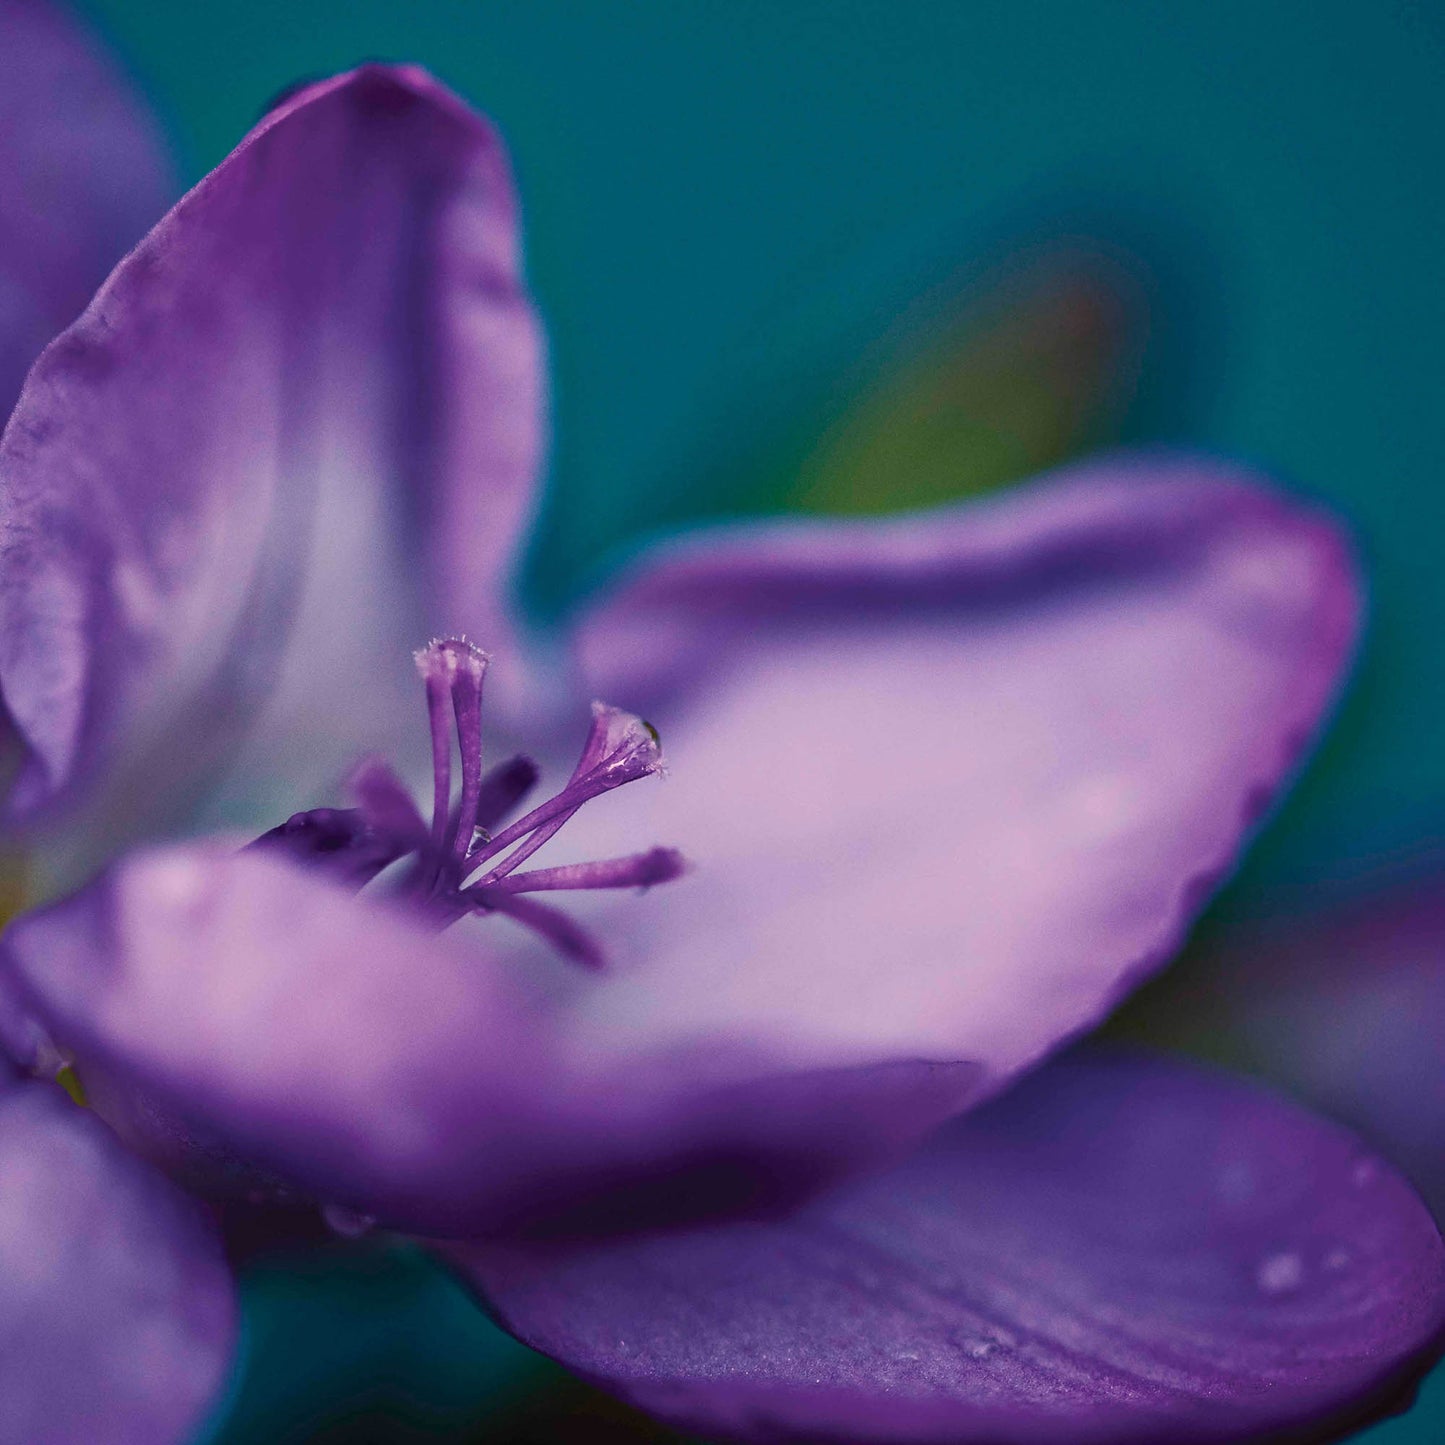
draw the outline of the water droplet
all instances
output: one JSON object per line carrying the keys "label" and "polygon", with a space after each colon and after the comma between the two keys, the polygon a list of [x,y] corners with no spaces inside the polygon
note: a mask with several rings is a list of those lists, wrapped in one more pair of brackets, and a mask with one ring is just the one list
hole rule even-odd
{"label": "water droplet", "polygon": [[38,1078],[56,1078],[65,1068],[73,1068],[73,1059],[56,1045],[42,1028],[29,1019],[24,1019],[24,1025],[33,1052],[28,1068]]}
{"label": "water droplet", "polygon": [[918,1361],[920,1357],[916,1351],[908,1350],[901,1350],[896,1352],[895,1357],[897,1361],[904,1363],[913,1363]]}
{"label": "water droplet", "polygon": [[1235,1161],[1226,1166],[1221,1172],[1217,1181],[1217,1187],[1220,1198],[1228,1205],[1235,1206],[1247,1204],[1253,1199],[1256,1189],[1255,1174],[1248,1164],[1242,1161]]}
{"label": "water droplet", "polygon": [[975,1333],[961,1331],[952,1336],[952,1343],[969,1359],[981,1362],[989,1360],[1015,1343],[1013,1337],[1002,1331],[991,1333]]}
{"label": "water droplet", "polygon": [[324,1221],[333,1232],[346,1239],[357,1239],[368,1233],[375,1226],[375,1218],[339,1205],[329,1204],[323,1206],[321,1211]]}
{"label": "water droplet", "polygon": [[1304,1263],[1297,1253],[1287,1251],[1270,1255],[1261,1261],[1256,1271],[1256,1282],[1261,1291],[1270,1295],[1281,1295],[1300,1288],[1304,1277]]}

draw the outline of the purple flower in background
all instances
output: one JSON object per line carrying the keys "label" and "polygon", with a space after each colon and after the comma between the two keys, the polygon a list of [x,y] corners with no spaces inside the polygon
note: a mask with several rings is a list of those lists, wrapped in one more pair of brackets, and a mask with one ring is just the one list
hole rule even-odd
{"label": "purple flower in background", "polygon": [[[136,848],[75,894],[18,920],[6,935],[4,1037],[32,1070],[57,1047],[131,1149],[203,1192],[297,1201],[433,1239],[517,1334],[661,1416],[721,1437],[944,1441],[1231,1440],[1283,1431],[1324,1436],[1390,1401],[1441,1331],[1445,1260],[1437,1231],[1406,1185],[1337,1128],[1213,1073],[1134,1056],[1050,1065],[1001,1093],[1163,963],[1315,729],[1349,655],[1357,611],[1350,560],[1331,526],[1231,470],[1197,460],[1116,459],[985,504],[888,522],[730,528],[649,549],[544,654],[513,615],[507,586],[532,505],[543,436],[540,332],[521,282],[506,156],[486,123],[419,71],[368,67],[289,98],[159,224],[36,364],[0,448],[0,683],[20,752],[13,815],[46,835],[57,872],[193,815],[262,835]],[[15,1082],[0,1101],[5,1186],[73,1137],[130,1191],[107,1226],[142,1231],[159,1263],[138,1282],[89,1231],[102,1188],[57,1211],[59,1168],[0,1202],[0,1394],[61,1441],[94,1434],[55,1380],[122,1360],[149,1389],[111,1439],[178,1439],[206,1391],[173,1389],[167,1370],[210,1386],[226,1362],[230,1306],[213,1229],[182,1194],[44,1082]],[[66,1297],[22,1288],[39,1240],[65,1257]],[[636,715],[597,704],[578,760],[576,726],[599,695],[661,724],[673,776],[657,782],[658,738]],[[567,779],[555,796],[508,823],[539,776]],[[352,758],[350,807],[314,806]],[[943,1120],[1001,1095],[913,1152]],[[565,913],[538,896],[580,889]]]}
{"label": "purple flower in background", "polygon": [[1216,929],[1169,981],[1132,1005],[1126,1024],[1146,1024],[1152,1037],[1207,1054],[1221,1054],[1309,1099],[1381,1143],[1439,1215],[1445,1212],[1445,1092],[1440,1021],[1445,1012],[1445,877],[1438,843],[1363,875],[1323,880],[1274,899],[1270,913],[1237,919],[1227,928]]}

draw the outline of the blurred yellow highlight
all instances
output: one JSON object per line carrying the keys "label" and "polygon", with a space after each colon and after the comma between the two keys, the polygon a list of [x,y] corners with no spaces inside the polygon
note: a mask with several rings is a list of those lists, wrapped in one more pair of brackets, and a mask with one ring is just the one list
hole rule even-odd
{"label": "blurred yellow highlight", "polygon": [[1012,273],[958,295],[926,297],[900,324],[856,402],[825,434],[800,467],[789,502],[804,511],[836,514],[873,514],[931,506],[988,492],[1113,440],[1134,388],[1144,331],[1140,291],[1126,270],[1094,255],[1064,251],[1012,265]]}

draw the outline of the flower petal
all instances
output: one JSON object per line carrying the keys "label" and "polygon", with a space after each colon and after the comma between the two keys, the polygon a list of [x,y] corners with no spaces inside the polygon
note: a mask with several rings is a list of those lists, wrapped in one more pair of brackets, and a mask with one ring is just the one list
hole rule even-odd
{"label": "flower petal", "polygon": [[0,599],[0,683],[29,753],[13,802],[22,814],[126,755],[127,772],[111,800],[126,827],[161,799],[206,779],[235,753],[237,730],[274,687],[258,749],[279,786],[336,774],[359,744],[384,746],[389,707],[416,713],[409,649],[433,627],[504,628],[498,585],[529,498],[539,444],[539,333],[519,280],[514,197],[502,144],[486,123],[421,71],[372,66],[308,88],[270,114],[225,162],[186,196],[117,270],[87,312],[37,363],[0,452],[0,528],[9,579]]}
{"label": "flower petal", "polygon": [[1124,1029],[1230,1062],[1275,1081],[1358,1129],[1400,1165],[1441,1217],[1445,1217],[1445,1072],[1442,1066],[1442,1022],[1445,1018],[1445,878],[1438,855],[1370,878],[1306,888],[1271,916],[1216,927],[1170,977],[1140,997],[1120,1022]]}
{"label": "flower petal", "polygon": [[75,319],[112,266],[160,215],[171,193],[169,167],[154,122],[96,39],[65,11],[40,0],[8,0],[0,9],[0,290],[0,428],[8,416],[31,364],[58,331]]}
{"label": "flower petal", "polygon": [[1213,463],[1139,458],[1101,463],[989,502],[882,523],[785,524],[703,536],[650,557],[581,625],[579,649],[588,687],[648,716],[661,731],[670,777],[580,814],[564,835],[570,856],[609,856],[645,841],[677,846],[695,867],[646,917],[623,913],[628,900],[587,899],[584,921],[609,944],[616,982],[584,1001],[578,1044],[618,1054],[703,1038],[747,1040],[805,1067],[925,1058],[976,1062],[991,1089],[1095,1021],[1170,953],[1315,731],[1350,655],[1358,607],[1349,553],[1331,523]]}
{"label": "flower petal", "polygon": [[945,1442],[949,1445],[1183,1445],[1262,1438],[1323,1439],[1391,1404],[1430,1360],[1445,1328],[1445,1249],[1427,1211],[1404,1183],[1342,1130],[1245,1084],[1180,1063],[1123,1054],[1057,1062],[988,1107],[953,1125],[904,1167],[821,1200],[788,1221],[732,1225],[591,1246],[473,1243],[446,1250],[516,1336],[667,1422],[718,1440]]}
{"label": "flower petal", "polygon": [[136,853],[73,898],[17,920],[4,935],[6,974],[22,1005],[74,1059],[93,1104],[138,1148],[190,1183],[218,1191],[297,1190],[416,1232],[451,1235],[503,1229],[610,1230],[659,1218],[773,1210],[894,1149],[900,1118],[910,1132],[955,1110],[973,1081],[970,1069],[903,1061],[875,1069],[770,1075],[767,1060],[706,1050],[625,1060],[615,1068],[593,1068],[570,1047],[566,990],[606,987],[598,977],[554,957],[538,969],[525,932],[503,918],[464,924],[440,939],[402,915],[293,866],[274,852],[195,847]]}
{"label": "flower petal", "polygon": [[235,1330],[234,1292],[217,1233],[197,1206],[147,1165],[128,1154],[98,1119],[73,1105],[59,1088],[10,1080],[0,1084],[0,1438],[32,1445],[75,1445],[104,1439],[108,1445],[158,1445],[187,1439],[228,1375]]}

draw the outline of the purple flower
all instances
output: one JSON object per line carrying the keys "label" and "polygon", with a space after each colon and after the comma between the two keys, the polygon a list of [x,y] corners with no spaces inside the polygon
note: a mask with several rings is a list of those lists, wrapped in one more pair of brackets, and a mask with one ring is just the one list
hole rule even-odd
{"label": "purple flower", "polygon": [[[1116,459],[979,506],[888,522],[737,527],[650,549],[544,653],[515,617],[506,586],[533,497],[542,430],[540,333],[520,279],[506,157],[486,124],[419,71],[368,67],[290,98],[158,225],[35,367],[0,448],[0,682],[21,753],[12,809],[84,859],[204,806],[251,836],[137,848],[75,894],[17,920],[5,938],[5,1038],[32,1070],[58,1049],[121,1139],[198,1190],[296,1201],[432,1238],[518,1334],[662,1416],[722,1437],[880,1440],[1225,1440],[1278,1431],[1329,1434],[1406,1385],[1441,1329],[1445,1258],[1435,1227],[1405,1184],[1337,1128],[1195,1067],[1130,1057],[1051,1065],[1001,1093],[1166,959],[1316,727],[1349,655],[1357,611],[1351,562],[1333,527],[1238,473],[1201,460]],[[225,1359],[214,1241],[184,1199],[41,1082],[14,1086],[160,1201],[140,1217],[185,1288],[147,1302],[170,1331],[157,1354]],[[114,1288],[80,1350],[58,1348],[75,1307],[49,1303],[0,1365],[0,1383],[67,1440],[86,1431],[31,1374],[85,1369],[134,1314]],[[20,1254],[66,1227],[40,1194],[16,1208],[2,1247]],[[576,729],[598,695],[660,723],[674,775],[660,783],[658,737],[636,714],[595,703],[578,759]],[[351,807],[316,807],[351,755]],[[188,1416],[180,1406],[133,1438],[172,1439]],[[512,823],[537,776],[567,781]],[[0,1137],[24,1170],[38,1130]],[[409,778],[428,779],[430,818],[411,800]],[[914,1152],[939,1123],[995,1099]]]}
{"label": "purple flower", "polygon": [[1445,885],[1437,843],[1362,876],[1321,880],[1288,893],[1271,914],[1241,919],[1215,932],[1168,983],[1130,1011],[1156,1035],[1189,1049],[1222,1052],[1345,1120],[1388,1150],[1439,1216],[1445,1212],[1445,1074],[1442,1068],[1441,1019],[1445,1012]]}

